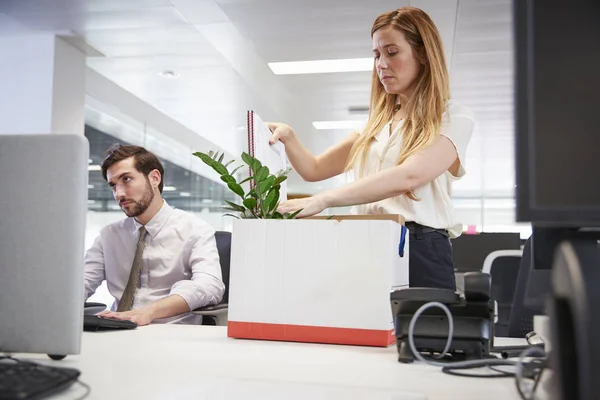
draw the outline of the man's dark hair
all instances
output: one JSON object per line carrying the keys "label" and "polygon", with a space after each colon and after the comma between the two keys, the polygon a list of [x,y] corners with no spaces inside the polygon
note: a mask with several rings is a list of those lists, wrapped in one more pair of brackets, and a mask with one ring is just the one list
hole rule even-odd
{"label": "man's dark hair", "polygon": [[135,161],[134,165],[136,169],[147,177],[148,177],[151,171],[155,169],[159,171],[161,175],[161,180],[158,187],[161,194],[163,192],[164,176],[164,169],[159,159],[154,154],[139,146],[115,144],[108,149],[105,153],[105,157],[101,165],[102,174],[104,179],[107,181],[107,171],[109,167],[118,162],[133,157]]}

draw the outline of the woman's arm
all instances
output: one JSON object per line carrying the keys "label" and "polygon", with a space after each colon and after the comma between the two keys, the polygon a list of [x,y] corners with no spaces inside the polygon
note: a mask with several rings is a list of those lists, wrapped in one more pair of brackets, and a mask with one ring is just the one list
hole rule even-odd
{"label": "woman's arm", "polygon": [[359,136],[356,132],[351,133],[346,139],[330,148],[322,154],[316,157],[300,142],[292,128],[285,124],[275,123],[270,123],[269,127],[273,133],[271,140],[271,144],[280,139],[285,146],[287,156],[294,169],[305,181],[314,182],[324,180],[343,173],[351,148]]}
{"label": "woman's arm", "polygon": [[401,165],[385,169],[367,177],[355,181],[351,183],[319,194],[308,198],[287,201],[279,207],[279,211],[283,213],[303,209],[298,217],[306,217],[317,214],[329,207],[349,206],[370,203],[401,195],[422,186],[438,177],[451,167],[458,160],[458,155],[453,143],[448,137],[440,135],[431,145],[410,157]]}

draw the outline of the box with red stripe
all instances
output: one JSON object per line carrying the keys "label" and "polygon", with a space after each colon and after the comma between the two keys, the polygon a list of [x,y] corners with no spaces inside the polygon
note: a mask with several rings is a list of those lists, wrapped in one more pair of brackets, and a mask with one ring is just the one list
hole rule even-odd
{"label": "box with red stripe", "polygon": [[391,291],[408,286],[408,268],[409,248],[408,237],[402,238],[403,217],[395,215],[370,215],[366,216],[340,216],[330,220],[319,218],[295,220],[236,220],[233,227],[230,282],[228,337],[238,338],[374,346],[388,346],[394,342],[393,321],[389,297]]}

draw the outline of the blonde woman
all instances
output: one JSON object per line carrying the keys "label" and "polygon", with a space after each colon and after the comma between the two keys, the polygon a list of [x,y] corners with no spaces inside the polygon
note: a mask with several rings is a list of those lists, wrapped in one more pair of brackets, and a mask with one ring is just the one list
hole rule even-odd
{"label": "blonde woman", "polygon": [[400,214],[405,216],[410,234],[409,278],[411,287],[430,287],[455,289],[455,281],[450,238],[460,235],[462,227],[455,218],[451,201],[451,184],[465,175],[464,163],[466,151],[474,126],[474,118],[469,109],[450,100],[448,73],[439,32],[430,17],[418,8],[406,7],[380,15],[375,21],[371,31],[374,60],[369,118],[365,126],[316,158],[299,142],[293,129],[286,124],[274,123],[269,126],[272,132],[271,142],[278,140],[284,143],[289,161],[305,181],[320,181],[353,169],[356,178],[354,182],[307,198],[287,201],[279,206],[282,213],[303,209],[299,216],[304,217],[319,213],[328,207],[357,206],[358,214]]}

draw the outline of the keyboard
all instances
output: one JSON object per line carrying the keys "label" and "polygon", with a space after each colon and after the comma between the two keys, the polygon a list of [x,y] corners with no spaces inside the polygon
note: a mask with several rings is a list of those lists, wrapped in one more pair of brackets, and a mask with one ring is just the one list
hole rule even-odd
{"label": "keyboard", "polygon": [[137,324],[133,322],[129,321],[112,319],[103,317],[96,315],[84,315],[84,322],[83,331],[101,331],[112,330],[133,329],[137,328]]}
{"label": "keyboard", "polygon": [[0,400],[26,400],[41,399],[52,394],[65,390],[75,382],[80,375],[80,371],[70,368],[44,366],[36,363],[8,358],[0,359]]}

